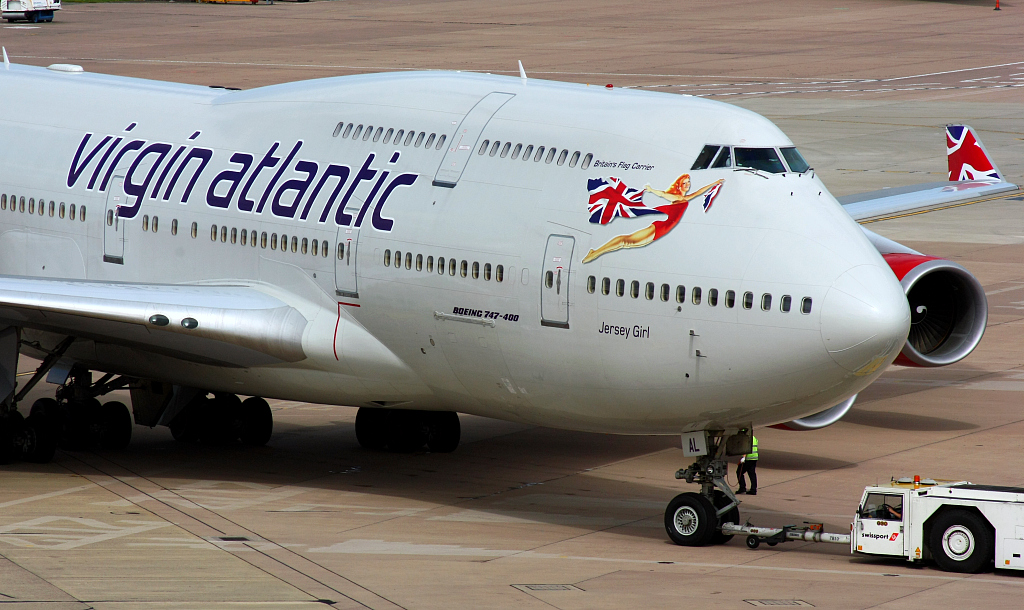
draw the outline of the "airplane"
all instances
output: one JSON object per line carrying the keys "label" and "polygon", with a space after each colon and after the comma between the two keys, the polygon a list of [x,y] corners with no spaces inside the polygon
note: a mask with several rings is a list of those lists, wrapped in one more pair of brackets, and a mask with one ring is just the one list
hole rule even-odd
{"label": "airplane", "polygon": [[[702,490],[678,495],[665,509],[666,532],[679,545],[722,543],[721,523],[738,520],[738,499],[724,482],[727,456],[748,452],[755,425],[807,430],[832,425],[889,365],[945,366],[973,351],[984,331],[988,308],[979,282],[959,264],[922,254],[864,229],[857,221],[1002,196],[1018,188],[1003,179],[969,126],[947,127],[951,181],[836,200],[779,127],[751,111],[695,97],[531,79],[471,73],[417,72],[356,75],[237,90],[93,74],[71,63],[37,67],[10,64],[5,53],[0,83],[25,108],[51,107],[54,99],[76,99],[75,112],[5,115],[0,122],[5,161],[0,172],[0,367],[0,460],[50,461],[57,446],[124,448],[134,425],[165,426],[180,441],[267,443],[274,427],[267,398],[357,406],[356,439],[369,450],[449,452],[459,446],[461,413],[566,429],[607,433],[680,435],[693,465],[676,473]],[[53,397],[37,399],[24,418],[18,406],[42,380],[58,386]],[[19,386],[16,375],[20,353],[42,361],[30,378]],[[117,389],[129,389],[132,405],[99,399]]]}

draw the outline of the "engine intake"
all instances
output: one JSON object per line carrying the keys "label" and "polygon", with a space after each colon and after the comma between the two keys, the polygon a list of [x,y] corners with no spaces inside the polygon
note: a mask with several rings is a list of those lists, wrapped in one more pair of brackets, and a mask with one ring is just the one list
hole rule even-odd
{"label": "engine intake", "polygon": [[911,311],[911,327],[907,342],[894,363],[906,366],[934,367],[952,364],[964,358],[974,350],[984,335],[988,315],[987,301],[983,288],[974,276],[960,265],[947,260],[916,254],[893,253],[882,255],[904,287]]}

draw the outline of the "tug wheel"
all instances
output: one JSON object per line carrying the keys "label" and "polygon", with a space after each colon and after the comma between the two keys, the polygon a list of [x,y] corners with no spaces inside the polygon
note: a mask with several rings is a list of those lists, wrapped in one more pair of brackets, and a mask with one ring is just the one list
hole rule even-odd
{"label": "tug wheel", "polygon": [[753,550],[758,548],[760,544],[760,541],[758,537],[753,535],[749,535],[745,540],[747,548]]}

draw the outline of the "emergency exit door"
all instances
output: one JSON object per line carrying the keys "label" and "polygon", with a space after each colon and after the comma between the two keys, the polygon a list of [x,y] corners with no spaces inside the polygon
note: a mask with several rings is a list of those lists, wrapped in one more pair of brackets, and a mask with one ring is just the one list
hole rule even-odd
{"label": "emergency exit door", "polygon": [[433,185],[451,188],[456,186],[472,154],[478,140],[484,128],[495,113],[514,96],[513,94],[493,92],[483,98],[467,113],[451,139],[447,150],[433,180]]}
{"label": "emergency exit door", "polygon": [[103,260],[108,263],[123,264],[124,260],[125,234],[125,219],[119,217],[120,208],[126,203],[126,196],[123,189],[124,177],[119,175],[113,177],[110,187],[107,193],[104,221]]}
{"label": "emergency exit door", "polygon": [[550,235],[547,241],[541,275],[541,325],[545,326],[569,329],[570,288],[570,276],[572,256],[574,247],[574,238],[566,235]]}
{"label": "emergency exit door", "polygon": [[335,265],[336,295],[341,297],[358,298],[357,275],[357,263],[359,228],[340,227],[334,253]]}

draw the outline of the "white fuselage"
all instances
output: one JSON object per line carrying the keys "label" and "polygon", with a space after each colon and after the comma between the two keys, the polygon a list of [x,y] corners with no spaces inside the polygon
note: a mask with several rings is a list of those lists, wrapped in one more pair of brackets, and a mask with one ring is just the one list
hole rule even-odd
{"label": "white fuselage", "polygon": [[[783,422],[833,406],[869,385],[900,352],[909,330],[909,310],[899,283],[861,231],[812,172],[771,174],[730,168],[689,171],[705,144],[777,147],[793,144],[767,119],[732,106],[687,97],[469,74],[411,73],[336,78],[235,92],[122,78],[15,67],[0,74],[0,86],[24,108],[72,100],[75,110],[55,119],[0,119],[5,162],[0,170],[0,190],[10,202],[0,212],[0,274],[115,282],[250,285],[293,305],[309,321],[302,336],[302,360],[230,367],[102,340],[77,342],[68,354],[96,369],[234,393],[325,403],[448,410],[574,429],[626,433],[673,433],[706,427]],[[706,212],[696,197],[676,224],[646,246],[616,250],[583,264],[589,250],[667,218],[666,213],[616,218],[606,224],[590,223],[588,180],[617,178],[629,188],[665,190],[689,172],[693,192],[722,178],[722,187]],[[385,144],[383,136],[352,137],[359,128],[416,134]],[[647,208],[670,203],[648,191],[641,198]],[[533,147],[529,160],[511,158],[516,146]],[[118,205],[124,218],[105,222]],[[34,215],[19,207],[34,198]]]}

